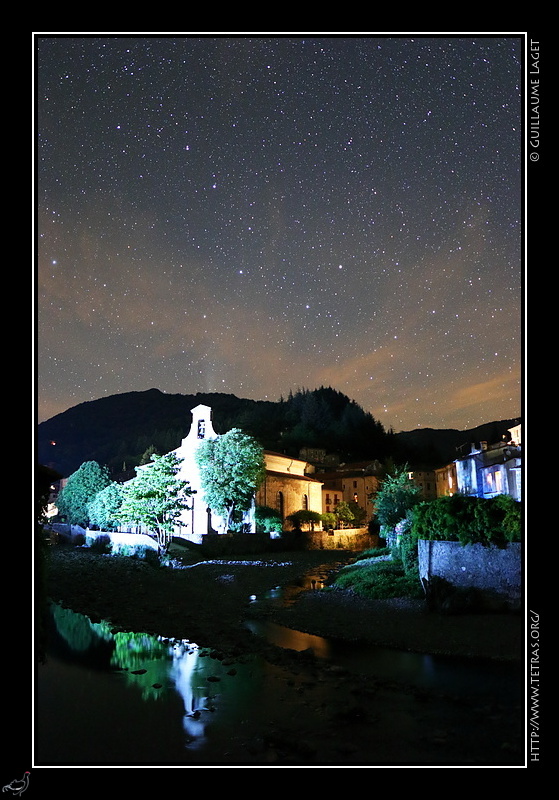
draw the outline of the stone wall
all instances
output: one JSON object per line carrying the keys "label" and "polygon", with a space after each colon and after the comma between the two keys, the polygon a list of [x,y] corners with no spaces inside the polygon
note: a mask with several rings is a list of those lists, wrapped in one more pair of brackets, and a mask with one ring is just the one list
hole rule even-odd
{"label": "stone wall", "polygon": [[57,523],[49,525],[46,529],[56,534],[60,540],[75,544],[81,541],[89,548],[99,540],[110,544],[114,555],[122,548],[143,550],[150,549],[158,552],[158,544],[156,539],[143,533],[137,533],[113,531],[97,531],[75,525]]}
{"label": "stone wall", "polygon": [[510,543],[507,548],[487,547],[480,544],[462,546],[459,542],[420,540],[418,544],[419,565],[420,577],[425,586],[424,581],[432,585],[434,578],[442,579],[457,589],[477,589],[484,593],[494,595],[501,598],[513,606],[519,605],[521,600],[521,543]]}
{"label": "stone wall", "polygon": [[316,531],[312,532],[308,531],[304,533],[306,549],[338,549],[360,551],[376,546],[378,538],[368,533],[368,528],[358,528],[354,529],[343,529],[327,531]]}
{"label": "stone wall", "polygon": [[113,555],[123,548],[129,548],[141,550],[149,549],[158,552],[158,545],[157,540],[143,533],[115,532],[92,531],[88,529],[85,535],[86,544],[90,546],[100,539],[103,541],[110,541]]}
{"label": "stone wall", "polygon": [[270,552],[281,549],[283,538],[274,538],[270,533],[235,533],[230,535],[216,534],[208,534],[203,537],[201,546],[204,557],[220,558],[251,554]]}
{"label": "stone wall", "polygon": [[60,540],[75,543],[76,540],[80,538],[85,538],[86,529],[76,525],[71,525],[64,523],[52,523],[45,527],[45,530],[47,530],[59,537]]}

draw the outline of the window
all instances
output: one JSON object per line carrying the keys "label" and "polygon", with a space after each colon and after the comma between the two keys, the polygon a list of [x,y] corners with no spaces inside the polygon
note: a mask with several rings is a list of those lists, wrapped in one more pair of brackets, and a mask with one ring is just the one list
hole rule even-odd
{"label": "window", "polygon": [[308,496],[305,494],[303,494],[302,499],[302,507],[304,510],[308,510]]}
{"label": "window", "polygon": [[284,513],[284,499],[283,492],[279,491],[278,490],[276,497],[276,507],[280,514],[283,521]]}
{"label": "window", "polygon": [[500,493],[502,492],[502,475],[500,471],[499,471],[495,473],[496,485],[496,491]]}

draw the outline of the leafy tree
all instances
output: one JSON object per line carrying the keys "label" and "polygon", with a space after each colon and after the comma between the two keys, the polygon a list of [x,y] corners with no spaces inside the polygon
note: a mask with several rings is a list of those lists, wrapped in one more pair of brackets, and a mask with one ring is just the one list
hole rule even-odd
{"label": "leafy tree", "polygon": [[336,515],[332,512],[326,512],[321,515],[321,519],[325,528],[329,529],[335,527],[337,523]]}
{"label": "leafy tree", "polygon": [[364,522],[367,515],[366,510],[361,507],[356,501],[350,500],[348,503],[350,510],[353,515],[353,523],[355,527],[360,527]]}
{"label": "leafy tree", "polygon": [[374,499],[375,505],[375,515],[381,525],[393,528],[406,517],[407,511],[421,502],[421,489],[408,476],[406,467],[397,468],[390,474],[385,477]]}
{"label": "leafy tree", "polygon": [[340,501],[335,507],[334,513],[339,523],[341,523],[341,527],[352,524],[358,527],[363,521],[366,516],[366,511],[359,506],[355,501]]}
{"label": "leafy tree", "polygon": [[144,525],[156,534],[160,551],[165,552],[169,545],[174,528],[179,525],[181,512],[188,509],[188,499],[193,493],[188,482],[176,477],[180,466],[180,460],[174,452],[163,456],[152,455],[152,463],[139,469],[136,477],[122,487],[123,501],[118,515],[121,522]]}
{"label": "leafy tree", "polygon": [[119,513],[122,503],[122,490],[120,484],[113,482],[99,492],[88,505],[88,511],[90,523],[102,530],[110,531],[118,529],[119,521]]}
{"label": "leafy tree", "polygon": [[334,513],[340,526],[343,527],[347,524],[348,526],[354,519],[354,515],[347,501],[341,501],[335,506]]}
{"label": "leafy tree", "polygon": [[57,500],[57,504],[59,515],[65,518],[71,524],[87,527],[89,520],[88,505],[100,491],[109,485],[111,481],[107,467],[103,467],[94,461],[83,462],[77,471],[73,473],[59,493]]}
{"label": "leafy tree", "polygon": [[265,464],[263,448],[250,436],[236,427],[215,439],[206,439],[201,442],[196,453],[196,459],[200,474],[204,500],[215,513],[223,518],[223,532],[227,533],[234,525],[239,523],[243,514],[251,508],[255,493],[265,478]]}
{"label": "leafy tree", "polygon": [[314,527],[315,523],[322,522],[322,514],[308,509],[301,509],[291,514],[286,518],[295,528],[299,528],[303,524],[310,524],[312,530],[314,531]]}

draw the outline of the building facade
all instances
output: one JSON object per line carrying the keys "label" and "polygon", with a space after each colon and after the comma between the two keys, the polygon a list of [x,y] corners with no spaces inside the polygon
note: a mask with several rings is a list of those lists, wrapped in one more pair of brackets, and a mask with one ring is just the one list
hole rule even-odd
{"label": "building facade", "polygon": [[265,451],[266,477],[264,482],[256,494],[256,505],[277,509],[284,523],[288,516],[302,509],[322,513],[322,481],[314,477],[308,470],[313,468],[304,460],[291,458],[282,454]]}
{"label": "building facade", "polygon": [[436,498],[437,494],[437,484],[435,470],[425,469],[416,469],[408,472],[408,477],[414,484],[420,488],[422,500],[428,501]]}
{"label": "building facade", "polygon": [[502,442],[489,446],[486,442],[474,443],[470,445],[470,453],[455,462],[456,469],[457,491],[465,495],[488,498],[503,494],[509,495],[519,502],[522,498],[522,454],[521,425],[517,425],[509,432],[510,436]]}
{"label": "building facade", "polygon": [[[354,502],[366,512],[366,519],[370,519],[374,510],[374,496],[377,492],[379,487],[378,477],[371,472],[371,465],[368,461],[367,464],[341,464],[336,471],[316,474],[323,481],[322,496],[322,513],[335,513],[335,509],[340,501]],[[380,468],[380,464],[376,465]]]}
{"label": "building facade", "polygon": [[450,496],[457,493],[457,477],[456,462],[451,463],[435,470],[436,494],[437,497],[446,496]]}

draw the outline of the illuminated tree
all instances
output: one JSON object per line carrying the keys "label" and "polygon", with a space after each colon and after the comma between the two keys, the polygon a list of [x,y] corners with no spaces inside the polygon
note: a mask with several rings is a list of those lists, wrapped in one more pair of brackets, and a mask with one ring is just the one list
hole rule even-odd
{"label": "illuminated tree", "polygon": [[180,461],[174,452],[163,456],[152,455],[152,463],[139,468],[136,477],[122,487],[123,500],[118,516],[121,522],[142,525],[156,534],[160,551],[165,552],[168,547],[174,528],[181,524],[180,517],[181,513],[189,508],[188,499],[192,494],[189,483],[177,477],[177,473],[180,467]]}
{"label": "illuminated tree", "polygon": [[98,527],[99,529],[107,531],[116,530],[119,524],[119,513],[122,503],[122,489],[120,485],[115,482],[112,482],[99,492],[88,505],[88,512],[90,524]]}
{"label": "illuminated tree", "polygon": [[96,461],[89,461],[82,464],[77,471],[73,473],[59,493],[57,500],[57,507],[60,516],[65,518],[68,523],[74,525],[79,525],[85,528],[89,523],[89,513],[88,508],[89,504],[101,490],[107,487],[111,482],[107,467],[101,467]]}
{"label": "illuminated tree", "polygon": [[327,529],[334,528],[337,523],[336,515],[332,512],[326,512],[321,514],[321,518],[324,528]]}
{"label": "illuminated tree", "polygon": [[355,512],[347,501],[341,501],[335,506],[334,513],[341,527],[350,526],[355,520]]}
{"label": "illuminated tree", "polygon": [[407,467],[394,468],[394,472],[385,477],[374,499],[375,507],[375,515],[380,525],[393,528],[406,517],[408,511],[421,501],[421,489],[408,476]]}
{"label": "illuminated tree", "polygon": [[348,501],[348,506],[353,517],[352,523],[355,527],[359,527],[363,524],[367,514],[366,510],[361,507],[355,500]]}
{"label": "illuminated tree", "polygon": [[204,500],[214,513],[223,518],[223,533],[226,533],[241,522],[243,514],[251,508],[255,494],[265,477],[265,463],[263,449],[256,440],[239,429],[234,428],[215,439],[202,440],[196,452],[196,461],[199,469]]}

